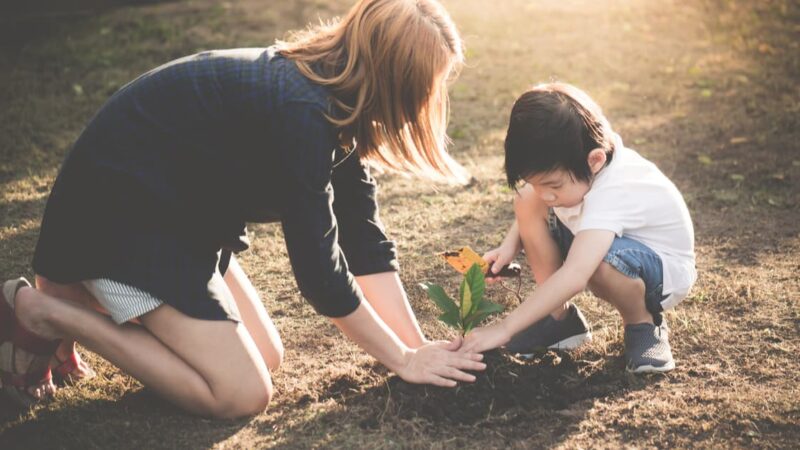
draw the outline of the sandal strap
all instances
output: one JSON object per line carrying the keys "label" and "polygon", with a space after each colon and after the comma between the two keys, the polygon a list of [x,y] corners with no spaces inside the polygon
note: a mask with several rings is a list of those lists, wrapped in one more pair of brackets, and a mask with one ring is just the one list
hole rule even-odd
{"label": "sandal strap", "polygon": [[2,301],[0,305],[0,339],[0,343],[10,340],[13,342],[14,346],[38,356],[48,356],[52,354],[59,345],[60,340],[48,340],[41,337],[22,326],[16,317],[15,308],[16,295],[21,288],[31,286],[29,282],[24,278],[20,278],[7,281],[2,286]]}
{"label": "sandal strap", "polygon": [[14,325],[16,321],[16,317],[14,309],[16,293],[23,287],[31,285],[24,277],[7,281],[0,286],[0,343],[11,340],[13,336]]}
{"label": "sandal strap", "polygon": [[[0,300],[0,343],[6,342],[11,340],[13,336],[14,325],[15,319],[15,315],[9,304],[5,300],[4,296]],[[2,296],[1,292],[0,296]]]}
{"label": "sandal strap", "polygon": [[0,372],[0,379],[2,379],[3,386],[12,386],[23,389],[33,385],[44,384],[52,380],[52,371],[47,367],[45,370],[23,374],[17,374],[5,371]]}
{"label": "sandal strap", "polygon": [[[61,376],[62,378],[67,376],[77,369],[81,360],[79,354],[73,351],[64,361],[59,360],[59,365],[53,368],[57,375]],[[59,359],[56,357],[57,361]]]}

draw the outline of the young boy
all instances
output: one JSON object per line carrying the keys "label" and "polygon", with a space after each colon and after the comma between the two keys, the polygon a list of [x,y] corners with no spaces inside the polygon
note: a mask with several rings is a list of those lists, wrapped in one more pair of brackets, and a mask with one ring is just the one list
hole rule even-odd
{"label": "young boy", "polygon": [[520,306],[499,323],[471,331],[464,344],[465,350],[482,351],[505,345],[509,351],[526,355],[540,348],[573,348],[592,338],[589,328],[577,306],[567,301],[587,287],[598,297],[612,304],[620,313],[625,326],[625,358],[627,370],[638,373],[670,371],[675,366],[668,340],[668,329],[661,313],[685,298],[696,279],[693,226],[687,207],[678,189],[656,166],[622,144],[620,137],[614,133],[598,105],[585,93],[571,85],[552,83],[537,86],[520,97],[513,106],[505,144],[505,169],[509,186],[517,190],[514,200],[515,220],[502,244],[485,255],[493,273],[506,264],[523,248],[539,287]]}

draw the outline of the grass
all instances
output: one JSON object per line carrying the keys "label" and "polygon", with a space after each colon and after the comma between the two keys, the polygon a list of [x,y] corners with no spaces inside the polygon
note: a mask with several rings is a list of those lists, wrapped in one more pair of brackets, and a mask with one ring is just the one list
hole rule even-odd
{"label": "grass", "polygon": [[[613,311],[587,293],[576,299],[594,328],[595,341],[574,353],[546,354],[529,363],[500,358],[494,365],[527,381],[514,385],[514,376],[495,371],[494,376],[515,388],[513,400],[498,394],[472,406],[482,414],[459,415],[468,387],[454,393],[404,385],[352,345],[302,300],[291,276],[279,227],[255,224],[251,229],[254,247],[240,259],[263,297],[287,347],[286,363],[274,376],[278,394],[269,410],[255,418],[237,421],[209,421],[183,415],[95,355],[87,355],[101,376],[91,382],[59,392],[55,399],[23,415],[3,414],[0,424],[0,448],[168,448],[341,447],[345,448],[558,447],[795,447],[800,439],[800,401],[797,354],[800,349],[800,200],[800,95],[799,8],[794,1],[708,0],[693,2],[506,0],[488,5],[476,0],[445,1],[467,42],[469,65],[452,89],[451,150],[477,178],[468,188],[449,188],[393,176],[380,176],[382,217],[400,250],[403,280],[426,335],[440,339],[449,335],[417,283],[430,280],[454,288],[459,277],[434,256],[435,252],[467,244],[482,252],[498,244],[512,216],[509,193],[502,180],[502,139],[511,103],[529,84],[552,79],[573,82],[588,91],[601,105],[626,143],[656,162],[686,196],[696,227],[699,280],[690,298],[668,314],[678,368],[667,376],[633,377],[621,370],[621,322]],[[194,0],[102,10],[93,15],[27,16],[24,20],[0,19],[9,36],[0,45],[3,68],[0,75],[0,274],[31,276],[30,261],[44,204],[60,162],[90,116],[116,88],[153,66],[200,49],[267,45],[290,29],[344,12],[350,1],[230,2]],[[486,297],[512,308],[517,300],[500,288],[489,288]]]}

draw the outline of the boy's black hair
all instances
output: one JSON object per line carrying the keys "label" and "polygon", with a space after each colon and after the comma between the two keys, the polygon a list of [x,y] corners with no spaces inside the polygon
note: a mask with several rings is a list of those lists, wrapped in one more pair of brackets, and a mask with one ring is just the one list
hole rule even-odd
{"label": "boy's black hair", "polygon": [[613,155],[612,130],[600,107],[584,92],[573,86],[563,83],[549,83],[536,86],[518,98],[513,107],[505,141],[505,168],[508,185],[514,190],[522,180],[534,175],[560,169],[567,170],[575,180],[588,181],[593,177],[587,161],[589,152],[596,148],[605,148],[609,163]]}

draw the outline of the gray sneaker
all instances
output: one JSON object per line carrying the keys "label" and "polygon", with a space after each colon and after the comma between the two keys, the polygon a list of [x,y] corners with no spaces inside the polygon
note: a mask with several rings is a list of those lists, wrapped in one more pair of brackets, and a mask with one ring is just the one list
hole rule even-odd
{"label": "gray sneaker", "polygon": [[510,352],[518,354],[525,359],[533,356],[534,352],[549,349],[567,350],[576,348],[586,342],[591,340],[592,336],[587,323],[582,313],[575,305],[571,303],[566,317],[561,320],[556,320],[550,315],[513,336],[505,348]]}
{"label": "gray sneaker", "polygon": [[666,322],[662,322],[661,326],[645,323],[629,325],[625,326],[624,337],[626,370],[635,373],[643,373],[666,372],[674,369],[675,365],[668,340],[668,329]]}

